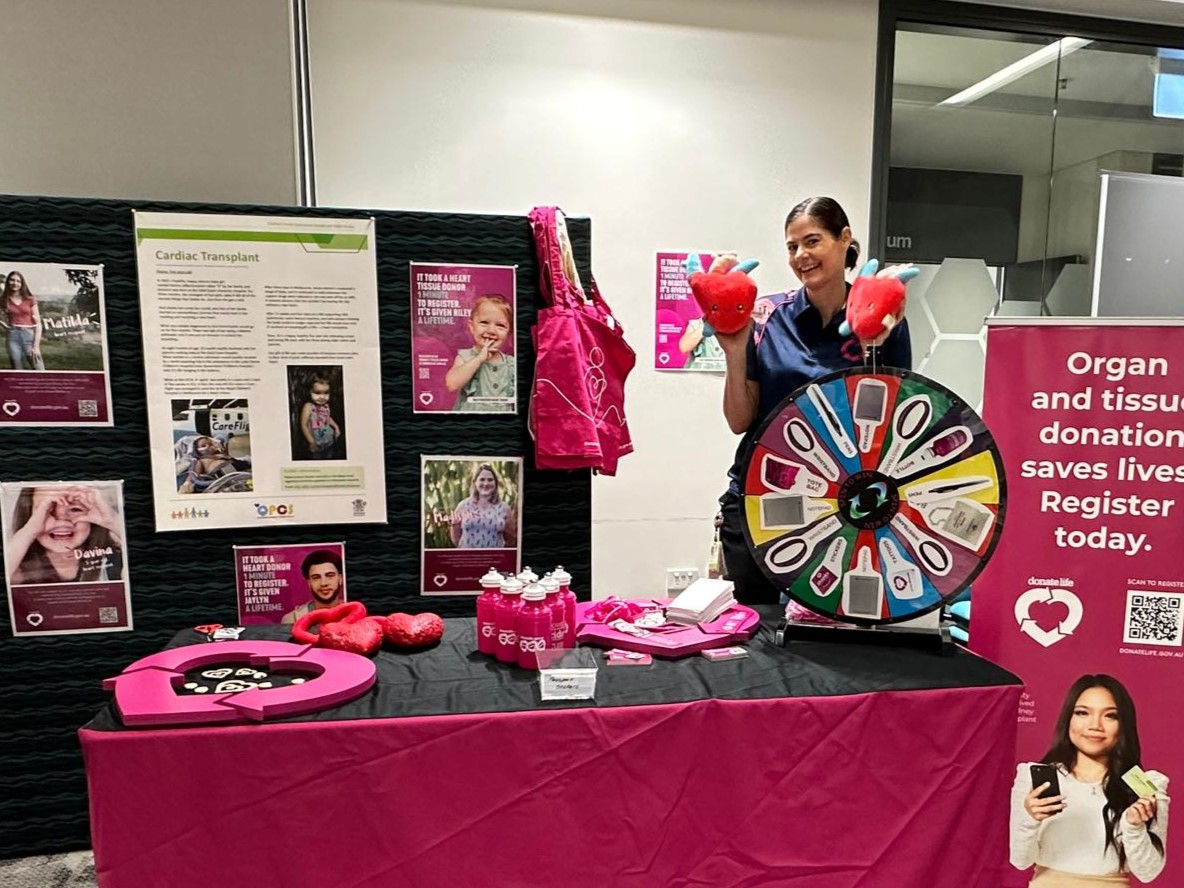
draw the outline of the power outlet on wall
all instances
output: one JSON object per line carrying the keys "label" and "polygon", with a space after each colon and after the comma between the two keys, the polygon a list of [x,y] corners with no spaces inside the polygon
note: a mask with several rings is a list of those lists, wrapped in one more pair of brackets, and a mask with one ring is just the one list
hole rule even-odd
{"label": "power outlet on wall", "polygon": [[700,577],[700,570],[696,567],[680,567],[678,568],[668,568],[666,572],[666,589],[668,593],[675,595],[689,587],[692,583]]}

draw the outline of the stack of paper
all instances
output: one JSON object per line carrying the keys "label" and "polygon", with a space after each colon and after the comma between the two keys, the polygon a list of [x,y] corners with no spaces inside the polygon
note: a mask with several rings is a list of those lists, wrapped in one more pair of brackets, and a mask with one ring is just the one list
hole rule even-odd
{"label": "stack of paper", "polygon": [[691,625],[713,620],[733,605],[735,601],[733,596],[734,584],[729,580],[706,578],[700,578],[679,594],[666,608],[666,617],[668,621],[685,625]]}

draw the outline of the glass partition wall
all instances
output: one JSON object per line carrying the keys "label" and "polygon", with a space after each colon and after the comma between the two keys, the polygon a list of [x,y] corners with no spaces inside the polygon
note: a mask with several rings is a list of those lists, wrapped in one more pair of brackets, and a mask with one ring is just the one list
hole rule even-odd
{"label": "glass partition wall", "polygon": [[[1072,19],[1062,29],[1051,15],[1021,24],[1004,8],[990,8],[992,28],[984,28],[983,6],[971,27],[957,22],[959,3],[944,3],[946,22],[889,8],[891,47],[882,56],[881,70],[891,75],[890,101],[880,102],[881,153],[872,244],[887,261],[918,263],[923,273],[910,285],[908,309],[916,369],[952,388],[973,405],[981,402],[986,317],[995,314],[1012,316],[1118,314],[1122,311],[1095,308],[1094,286],[1106,174],[1114,171],[1171,178],[1175,181],[1140,180],[1140,188],[1167,186],[1180,195],[1179,231],[1184,226],[1184,41],[1184,35],[1169,28],[1151,44],[1145,27],[1135,41],[1092,38],[1088,20]],[[1095,22],[1113,35],[1112,22]],[[1184,314],[1183,296],[1176,313]]]}

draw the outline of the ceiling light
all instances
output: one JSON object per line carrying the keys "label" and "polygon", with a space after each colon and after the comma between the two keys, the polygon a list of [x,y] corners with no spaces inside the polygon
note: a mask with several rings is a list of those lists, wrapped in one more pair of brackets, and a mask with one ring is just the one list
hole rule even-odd
{"label": "ceiling light", "polygon": [[940,105],[949,106],[962,106],[974,101],[998,89],[1031,72],[1092,42],[1087,39],[1072,37],[1065,37],[1054,43],[1045,46],[1023,58],[997,71],[978,82],[944,100]]}

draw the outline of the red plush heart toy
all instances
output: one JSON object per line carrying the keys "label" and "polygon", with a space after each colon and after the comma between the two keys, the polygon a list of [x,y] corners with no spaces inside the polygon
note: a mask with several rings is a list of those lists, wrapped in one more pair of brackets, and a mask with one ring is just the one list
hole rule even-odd
{"label": "red plush heart toy", "polygon": [[381,618],[367,618],[354,623],[333,622],[322,625],[319,635],[319,647],[349,652],[371,657],[377,653],[383,642],[384,632]]}
{"label": "red plush heart toy", "polygon": [[425,613],[413,615],[399,612],[390,614],[386,619],[384,632],[387,643],[402,649],[416,649],[426,647],[439,642],[444,633],[444,622],[437,614]]}
{"label": "red plush heart toy", "polygon": [[[323,634],[323,626],[334,623],[352,624],[362,620],[367,616],[365,605],[360,602],[349,602],[330,608],[321,608],[310,611],[296,621],[291,631],[293,640],[304,644],[318,645]],[[312,626],[322,626],[321,635],[311,632]]]}
{"label": "red plush heart toy", "polygon": [[717,331],[727,334],[738,332],[746,326],[751,316],[757,294],[756,284],[747,273],[740,271],[730,271],[723,273],[714,270],[709,272],[694,272],[688,277],[692,293],[703,312],[704,319]]}
{"label": "red plush heart toy", "polygon": [[848,295],[846,314],[846,322],[856,337],[863,341],[872,340],[893,327],[904,305],[906,290],[903,282],[896,277],[882,277],[860,276],[855,279]]}

